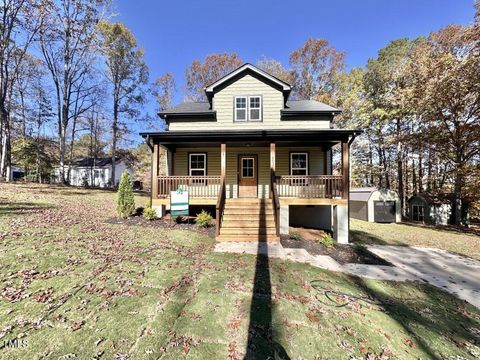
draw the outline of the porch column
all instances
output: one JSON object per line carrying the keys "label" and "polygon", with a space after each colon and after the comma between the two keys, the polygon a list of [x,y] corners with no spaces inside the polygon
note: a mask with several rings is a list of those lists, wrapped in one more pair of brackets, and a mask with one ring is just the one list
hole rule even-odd
{"label": "porch column", "polygon": [[270,146],[270,164],[271,172],[275,173],[276,161],[276,145],[275,143],[271,143]]}
{"label": "porch column", "polygon": [[159,144],[154,142],[153,146],[152,159],[152,172],[151,185],[152,199],[157,199],[158,197],[158,186],[159,156]]}
{"label": "porch column", "polygon": [[224,180],[226,177],[226,144],[221,144],[221,176]]}
{"label": "porch column", "polygon": [[349,190],[350,181],[349,178],[349,146],[348,142],[342,142],[342,161],[343,191],[342,198],[348,200]]}

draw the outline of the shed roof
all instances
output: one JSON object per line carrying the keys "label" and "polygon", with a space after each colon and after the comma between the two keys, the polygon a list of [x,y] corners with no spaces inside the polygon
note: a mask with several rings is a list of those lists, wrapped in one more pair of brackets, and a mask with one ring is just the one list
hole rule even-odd
{"label": "shed roof", "polygon": [[355,201],[368,201],[370,197],[373,192],[379,190],[375,187],[365,187],[361,188],[351,188],[350,191],[350,200]]}

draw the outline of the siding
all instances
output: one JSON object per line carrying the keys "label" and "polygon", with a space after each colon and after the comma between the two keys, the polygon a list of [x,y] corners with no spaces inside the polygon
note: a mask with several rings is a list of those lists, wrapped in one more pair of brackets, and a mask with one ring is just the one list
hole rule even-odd
{"label": "siding", "polygon": [[[296,120],[280,121],[280,110],[283,109],[283,93],[276,89],[252,76],[247,74],[235,82],[215,93],[213,100],[213,108],[217,113],[217,121],[172,122],[169,127],[170,131],[185,130],[204,130],[221,129],[225,130],[248,129],[328,129],[331,123],[327,120]],[[234,97],[243,95],[262,95],[262,122],[234,122]]]}
{"label": "siding", "polygon": [[[227,165],[226,169],[227,173],[226,181],[227,187],[227,197],[238,197],[237,175],[238,169],[238,155],[257,155],[258,160],[257,164],[258,170],[258,187],[257,192],[259,197],[268,197],[270,184],[270,147],[232,147],[227,145]],[[190,148],[178,148],[173,156],[174,162],[173,175],[182,176],[188,175],[188,153],[196,152],[201,153],[207,153],[207,175],[220,175],[221,171],[220,156],[220,146],[216,147]],[[309,151],[310,175],[319,175],[324,174],[324,153],[321,147],[300,147],[302,148],[276,146],[276,173],[279,175],[289,175],[289,155],[290,151]]]}

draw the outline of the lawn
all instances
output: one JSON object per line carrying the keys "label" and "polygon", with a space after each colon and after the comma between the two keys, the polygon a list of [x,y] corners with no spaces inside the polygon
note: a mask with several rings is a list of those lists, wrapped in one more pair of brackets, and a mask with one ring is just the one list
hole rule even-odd
{"label": "lawn", "polygon": [[212,253],[213,240],[196,232],[106,223],[114,213],[114,193],[32,185],[0,185],[0,359],[230,359],[327,359],[367,358],[372,359],[473,359],[480,356],[480,311],[443,291],[424,284],[373,281],[321,270],[308,265],[245,255]]}
{"label": "lawn", "polygon": [[439,248],[474,258],[480,260],[480,236],[460,230],[455,230],[444,228],[436,228],[432,226],[426,226],[409,223],[388,224],[374,223],[353,219],[351,219],[351,238],[352,242],[362,244],[381,244],[429,247]]}

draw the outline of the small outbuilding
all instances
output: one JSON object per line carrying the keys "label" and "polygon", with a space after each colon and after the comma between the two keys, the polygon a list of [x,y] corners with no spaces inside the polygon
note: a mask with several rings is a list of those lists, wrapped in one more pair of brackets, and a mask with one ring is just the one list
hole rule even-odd
{"label": "small outbuilding", "polygon": [[413,195],[408,201],[408,216],[410,220],[433,225],[448,225],[450,222],[452,211],[451,201],[446,196],[445,198],[425,193]]}
{"label": "small outbuilding", "polygon": [[390,223],[401,222],[401,201],[398,195],[395,191],[387,189],[378,189],[374,187],[370,187],[366,188],[350,188],[349,210],[351,218],[372,222],[385,223]]}

